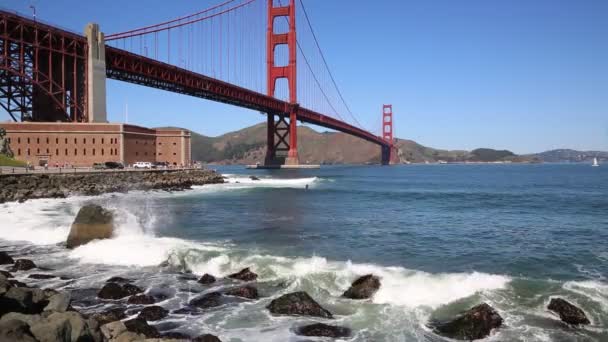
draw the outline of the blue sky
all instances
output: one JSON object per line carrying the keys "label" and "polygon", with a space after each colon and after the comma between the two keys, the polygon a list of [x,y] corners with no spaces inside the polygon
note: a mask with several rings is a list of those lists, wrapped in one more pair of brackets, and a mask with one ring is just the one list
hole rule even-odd
{"label": "blue sky", "polygon": [[[329,63],[345,97],[362,124],[371,129],[379,129],[382,103],[393,103],[397,136],[415,140],[428,146],[450,149],[497,148],[523,153],[559,148],[608,150],[608,0],[509,0],[442,0],[409,1],[397,0],[368,1],[326,0],[303,0]],[[263,121],[264,117],[257,113],[225,105],[113,81],[108,81],[108,108],[110,121],[123,121],[125,102],[129,107],[129,122],[147,126],[175,125],[185,127],[206,135],[214,136]],[[31,13],[30,4],[36,5],[39,18],[80,33],[88,21],[97,21],[105,33],[119,32],[187,14],[214,4],[220,0],[182,1],[142,0],[120,1],[52,0],[7,0],[0,6],[24,13]]]}

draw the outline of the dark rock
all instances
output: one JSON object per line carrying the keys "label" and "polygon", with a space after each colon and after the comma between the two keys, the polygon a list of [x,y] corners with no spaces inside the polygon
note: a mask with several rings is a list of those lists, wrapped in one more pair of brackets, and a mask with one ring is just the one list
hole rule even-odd
{"label": "dark rock", "polygon": [[240,297],[250,299],[258,299],[259,297],[258,292],[256,288],[252,286],[244,286],[242,287],[236,288],[225,292],[226,295]]}
{"label": "dark rock", "polygon": [[128,304],[143,305],[147,305],[154,304],[156,301],[154,297],[147,295],[145,295],[141,294],[143,295],[139,295],[131,296],[128,300]]}
{"label": "dark rock", "polygon": [[7,253],[3,251],[0,251],[0,265],[12,264],[14,263],[14,259]]}
{"label": "dark rock", "polygon": [[131,284],[127,284],[121,285],[117,283],[106,283],[103,287],[99,292],[98,297],[102,299],[108,299],[115,300],[120,299],[137,294],[144,291],[136,286]]}
{"label": "dark rock", "polygon": [[127,330],[138,334],[142,334],[149,338],[159,338],[160,334],[156,328],[149,325],[146,320],[138,317],[134,319],[123,322]]}
{"label": "dark rock", "polygon": [[168,339],[187,340],[191,340],[191,336],[183,333],[177,332],[166,332],[168,333],[164,333],[160,336],[164,339]]}
{"label": "dark rock", "polygon": [[209,334],[204,334],[193,339],[192,341],[195,342],[222,342],[217,336]]}
{"label": "dark rock", "polygon": [[66,312],[62,313],[54,312],[40,320],[40,321],[30,324],[31,331],[35,338],[40,341],[101,341],[101,336],[99,326],[96,321],[88,321],[83,316],[76,312]]}
{"label": "dark rock", "polygon": [[17,287],[26,288],[28,287],[27,284],[24,283],[14,279],[10,279],[9,282],[12,286]]}
{"label": "dark rock", "polygon": [[19,259],[17,260],[16,260],[13,266],[10,271],[12,272],[21,271],[27,271],[36,268],[36,264],[32,261],[28,259]]}
{"label": "dark rock", "polygon": [[217,292],[213,292],[204,295],[200,297],[193,299],[189,304],[196,307],[204,309],[207,308],[216,307],[221,305],[221,297],[222,297],[221,293]]}
{"label": "dark rock", "polygon": [[455,319],[451,321],[443,323],[436,323],[432,324],[435,332],[443,336],[454,339],[469,340],[481,339],[489,335],[492,329],[496,329],[502,325],[503,319],[490,305],[483,303],[472,308],[465,312]]}
{"label": "dark rock", "polygon": [[167,316],[169,312],[165,309],[159,306],[149,306],[147,307],[146,307],[139,313],[138,318],[141,318],[146,320],[147,321],[156,321],[161,319]]}
{"label": "dark rock", "polygon": [[91,317],[99,322],[100,326],[126,318],[125,309],[126,308],[118,307],[99,313],[93,314]]}
{"label": "dark rock", "polygon": [[86,244],[92,240],[101,239],[106,239],[111,238],[113,231],[113,214],[98,205],[84,205],[79,211],[73,223],[67,240],[66,247],[70,249]]}
{"label": "dark rock", "polygon": [[25,322],[18,320],[13,319],[0,323],[0,341],[23,342],[35,342],[37,341],[32,334],[30,330],[29,325]]}
{"label": "dark rock", "polygon": [[58,277],[54,275],[44,274],[31,274],[27,277],[31,279],[36,279],[41,280],[57,278]]}
{"label": "dark rock", "polygon": [[561,298],[552,298],[549,305],[548,304],[548,309],[558,314],[563,322],[574,325],[586,325],[590,324],[590,322],[583,310],[565,300]]}
{"label": "dark rock", "polygon": [[111,279],[106,280],[107,283],[113,282],[114,283],[131,283],[132,281],[132,280],[125,278],[117,276],[113,277],[109,278]]}
{"label": "dark rock", "polygon": [[12,274],[6,271],[4,271],[0,270],[0,275],[2,275],[8,279],[9,278],[14,278]]}
{"label": "dark rock", "polygon": [[183,308],[182,308],[172,311],[172,314],[181,315],[189,315],[193,316],[202,314],[202,313],[198,308],[194,307],[185,307]]}
{"label": "dark rock", "polygon": [[254,181],[258,181],[261,179],[255,176],[250,176],[249,178]]}
{"label": "dark rock", "polygon": [[360,277],[354,281],[351,286],[348,290],[344,292],[343,297],[353,299],[367,299],[373,296],[377,292],[380,287],[380,282],[379,278],[371,274]]}
{"label": "dark rock", "polygon": [[246,268],[240,271],[240,272],[229,275],[228,278],[240,280],[245,281],[253,281],[257,279],[258,275],[250,271],[250,268]]}
{"label": "dark rock", "polygon": [[305,336],[328,337],[336,338],[347,337],[351,336],[351,331],[349,328],[324,324],[320,323],[312,324],[300,327],[296,330],[297,335]]}
{"label": "dark rock", "polygon": [[0,317],[7,313],[12,312],[27,314],[40,314],[49,303],[43,291],[39,289],[24,288],[18,287],[11,287],[0,299]]}
{"label": "dark rock", "polygon": [[327,310],[322,307],[312,298],[305,292],[293,292],[295,293],[286,294],[272,301],[267,307],[267,308],[271,313],[281,315],[302,315],[329,318],[333,318],[332,314]]}
{"label": "dark rock", "polygon": [[208,285],[213,283],[216,282],[216,278],[213,276],[209,274],[204,274],[197,282],[206,285]]}

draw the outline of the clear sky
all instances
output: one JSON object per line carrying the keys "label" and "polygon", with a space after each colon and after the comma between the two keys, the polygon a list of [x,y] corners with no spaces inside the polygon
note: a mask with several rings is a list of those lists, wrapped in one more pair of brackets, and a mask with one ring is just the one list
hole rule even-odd
{"label": "clear sky", "polygon": [[[450,149],[497,148],[523,153],[559,148],[608,150],[608,0],[461,0],[390,0],[370,1],[336,0],[303,0],[329,63],[347,101],[363,125],[372,129],[379,129],[382,103],[393,103],[397,136],[415,140],[427,146]],[[124,106],[128,102],[129,122],[149,126],[173,125],[185,127],[203,134],[214,136],[263,121],[261,114],[230,106],[108,80],[108,108],[110,121],[124,121]],[[220,1],[216,0],[187,1],[143,0],[114,1],[62,0],[3,0],[1,7],[30,14],[29,5],[35,5],[40,19],[80,33],[88,21],[98,22],[105,33],[119,32],[191,13]]]}

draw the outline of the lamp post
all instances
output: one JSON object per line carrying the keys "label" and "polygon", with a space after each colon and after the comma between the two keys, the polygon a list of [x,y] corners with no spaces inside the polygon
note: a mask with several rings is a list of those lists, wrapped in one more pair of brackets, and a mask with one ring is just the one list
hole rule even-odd
{"label": "lamp post", "polygon": [[30,5],[29,8],[32,9],[33,13],[33,16],[34,22],[37,22],[36,7],[34,5]]}

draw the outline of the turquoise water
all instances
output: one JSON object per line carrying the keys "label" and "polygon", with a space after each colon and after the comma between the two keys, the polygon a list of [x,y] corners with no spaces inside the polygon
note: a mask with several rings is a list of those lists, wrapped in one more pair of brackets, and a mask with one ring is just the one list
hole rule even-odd
{"label": "turquoise water", "polygon": [[[269,315],[263,307],[274,297],[289,291],[305,290],[337,316],[335,323],[353,328],[352,341],[443,341],[425,326],[432,319],[445,318],[478,303],[487,302],[496,307],[506,323],[487,340],[496,341],[608,341],[608,167],[593,168],[582,164],[540,164],[536,165],[418,165],[385,167],[363,166],[333,166],[315,170],[281,171],[252,171],[237,167],[222,167],[218,170],[228,177],[229,184],[203,187],[180,193],[136,193],[64,200],[44,200],[0,206],[0,217],[14,228],[0,230],[0,249],[18,250],[70,275],[96,272],[97,277],[78,277],[77,284],[47,283],[61,288],[98,287],[105,276],[120,274],[135,277],[151,291],[165,291],[171,298],[161,304],[171,310],[183,306],[193,292],[200,293],[211,290],[179,277],[176,270],[193,272],[197,276],[207,272],[220,276],[251,266],[260,276],[260,289],[265,298],[258,301],[233,303],[190,319],[173,315],[159,324],[162,330],[173,330],[196,334],[206,330],[230,341],[301,341],[292,331],[299,324],[314,321],[304,318],[279,318]],[[93,243],[68,252],[60,246],[80,205],[87,202],[101,203],[117,212],[119,228],[115,239]],[[573,328],[562,325],[545,307],[556,295],[582,306],[593,323],[586,328]],[[370,272],[380,275],[383,286],[372,301],[354,302],[338,298],[353,279]],[[167,259],[175,267],[170,270],[156,266]],[[261,181],[249,180],[248,175],[257,175]]]}

